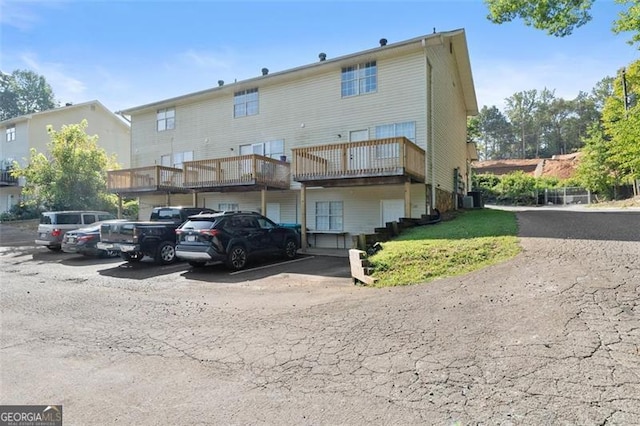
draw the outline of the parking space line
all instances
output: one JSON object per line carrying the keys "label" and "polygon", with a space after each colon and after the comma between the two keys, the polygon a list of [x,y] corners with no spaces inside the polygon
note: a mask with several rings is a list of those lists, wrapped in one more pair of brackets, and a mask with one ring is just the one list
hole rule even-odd
{"label": "parking space line", "polygon": [[268,268],[287,264],[301,261],[311,259],[312,259],[316,256],[307,256],[309,257],[304,257],[297,259],[292,260],[269,265],[262,266],[250,269],[242,270],[233,272],[228,275],[235,275],[243,273],[255,271]]}

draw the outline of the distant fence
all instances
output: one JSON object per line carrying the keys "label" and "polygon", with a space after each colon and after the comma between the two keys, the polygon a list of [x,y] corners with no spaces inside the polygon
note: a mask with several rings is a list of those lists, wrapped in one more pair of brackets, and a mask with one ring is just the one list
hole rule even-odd
{"label": "distant fence", "polygon": [[[592,201],[591,196],[591,192],[583,188],[577,187],[562,187],[564,188],[550,189],[545,189],[543,194],[538,194],[538,199],[539,203],[555,205],[584,204],[591,204]],[[541,199],[540,195],[544,196],[542,200]]]}

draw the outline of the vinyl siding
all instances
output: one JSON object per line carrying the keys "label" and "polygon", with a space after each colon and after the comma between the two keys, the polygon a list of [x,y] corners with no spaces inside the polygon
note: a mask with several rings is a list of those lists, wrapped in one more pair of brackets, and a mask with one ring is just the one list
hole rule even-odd
{"label": "vinyl siding", "polygon": [[466,178],[466,121],[467,117],[463,101],[461,87],[454,56],[449,49],[449,44],[442,46],[433,47],[428,51],[429,59],[433,65],[434,115],[435,182],[441,190],[453,193],[454,187],[453,172],[455,168],[459,166],[462,176]]}
{"label": "vinyl siding", "polygon": [[[427,151],[435,148],[435,185],[442,191],[453,194],[453,170],[459,166],[464,179],[466,172],[466,110],[462,86],[454,53],[445,37],[444,43],[429,43],[425,49],[417,43],[411,47],[390,51],[369,52],[365,55],[290,74],[285,78],[257,78],[251,81],[235,83],[190,96],[175,99],[175,129],[161,132],[156,131],[156,111],[150,108],[132,113],[132,168],[159,164],[161,155],[192,151],[194,160],[238,156],[240,145],[284,139],[285,156],[291,158],[291,148],[348,142],[350,131],[367,130],[370,138],[375,138],[375,126],[380,125],[415,121],[416,144]],[[373,232],[374,228],[380,226],[381,199],[402,199],[404,190],[400,185],[307,189],[307,224],[311,230],[315,225],[315,201],[344,201],[344,230],[353,235]],[[373,60],[377,62],[377,92],[341,98],[341,70],[343,66],[360,64]],[[291,181],[290,191],[267,191],[267,203],[280,203],[280,222],[300,223],[300,184]],[[260,211],[260,191],[244,193],[198,193],[198,204],[216,209],[219,203],[238,203],[241,210]],[[258,115],[233,118],[234,91],[259,88],[259,111]],[[426,212],[426,185],[412,184],[412,217],[418,217]],[[433,94],[428,94],[427,59],[432,67]],[[432,129],[428,129],[428,96],[433,100]],[[431,174],[428,157],[425,163],[426,184],[430,184]],[[335,238],[328,236],[325,241],[319,236],[319,244],[335,244]],[[433,137],[433,146],[429,146],[428,134]],[[157,104],[167,107],[171,99]],[[156,197],[154,202],[165,199]]]}
{"label": "vinyl siding", "polygon": [[[122,168],[127,168],[131,166],[130,134],[128,125],[124,123],[117,117],[99,104],[94,102],[55,109],[25,116],[15,123],[16,133],[16,139],[10,142],[6,142],[6,125],[0,128],[2,135],[0,154],[0,159],[6,159],[11,158],[19,162],[22,166],[26,166],[30,157],[30,149],[33,148],[42,153],[48,153],[48,145],[51,139],[47,130],[48,126],[52,126],[54,130],[59,131],[63,125],[76,124],[86,118],[87,122],[86,134],[91,135],[98,135],[98,145],[105,150],[108,155],[115,156],[117,161]],[[0,191],[0,211],[7,211],[10,206],[8,201],[10,195],[14,195],[12,202],[17,203],[21,191],[13,187],[2,187]]]}
{"label": "vinyl siding", "polygon": [[259,115],[233,118],[233,91],[221,92],[206,100],[176,106],[176,125],[174,130],[156,132],[156,113],[152,111],[132,116],[133,167],[146,166],[159,163],[161,155],[187,151],[194,151],[194,160],[238,155],[240,145],[281,139],[285,141],[285,155],[291,157],[291,148],[332,143],[346,142],[350,131],[368,129],[372,139],[376,125],[412,121],[416,122],[417,144],[424,148],[426,144],[424,119],[425,113],[425,84],[416,84],[424,79],[424,58],[420,52],[400,58],[378,60],[378,92],[341,99],[341,66],[328,68],[324,73],[288,83],[259,85]]}

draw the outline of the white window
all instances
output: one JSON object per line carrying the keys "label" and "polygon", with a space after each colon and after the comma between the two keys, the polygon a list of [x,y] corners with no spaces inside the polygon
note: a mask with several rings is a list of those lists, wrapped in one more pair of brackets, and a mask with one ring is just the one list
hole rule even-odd
{"label": "white window", "polygon": [[14,141],[16,137],[16,133],[15,124],[14,126],[10,126],[6,128],[6,141],[9,142]]}
{"label": "white window", "polygon": [[362,64],[342,68],[341,87],[341,96],[346,97],[358,95],[375,92],[377,91],[377,69],[376,60]]}
{"label": "white window", "polygon": [[175,128],[175,108],[166,108],[164,109],[159,109],[157,112],[157,131],[161,131],[170,130]]}
{"label": "white window", "polygon": [[218,210],[223,211],[239,211],[239,204],[237,203],[219,203],[218,206]]}
{"label": "white window", "polygon": [[234,116],[235,118],[253,115],[257,115],[259,110],[258,106],[259,106],[258,88],[235,92],[234,95]]}
{"label": "white window", "polygon": [[189,161],[193,161],[193,151],[188,151],[184,152],[179,152],[172,154],[162,155],[160,163],[162,166],[178,168],[182,168],[184,162]]}
{"label": "white window", "polygon": [[265,156],[274,159],[280,159],[280,157],[284,155],[284,140],[274,140],[272,141],[262,142],[258,143],[243,145],[240,146],[240,155],[256,154]]}
{"label": "white window", "polygon": [[316,203],[316,230],[323,231],[343,231],[343,201],[320,201]]}
{"label": "white window", "polygon": [[[415,122],[405,122],[403,123],[395,123],[393,124],[376,126],[375,131],[375,139],[381,139],[399,137],[405,137],[415,143]],[[380,145],[376,146],[376,158],[397,158],[399,155],[399,146],[396,142],[390,144]]]}

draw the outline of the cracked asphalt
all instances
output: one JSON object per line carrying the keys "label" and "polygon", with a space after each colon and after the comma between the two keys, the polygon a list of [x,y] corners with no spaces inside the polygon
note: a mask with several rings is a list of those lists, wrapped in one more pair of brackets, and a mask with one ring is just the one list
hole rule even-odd
{"label": "cracked asphalt", "polygon": [[1,404],[63,404],[65,424],[505,424],[640,425],[640,211],[614,212],[537,209],[517,212],[523,252],[513,260],[463,276],[402,288],[376,289],[353,286],[345,258],[312,257],[235,276],[216,266],[197,272],[182,264],[160,267],[145,263],[130,267],[116,259],[87,259],[25,246],[0,246],[1,279],[0,394]]}

